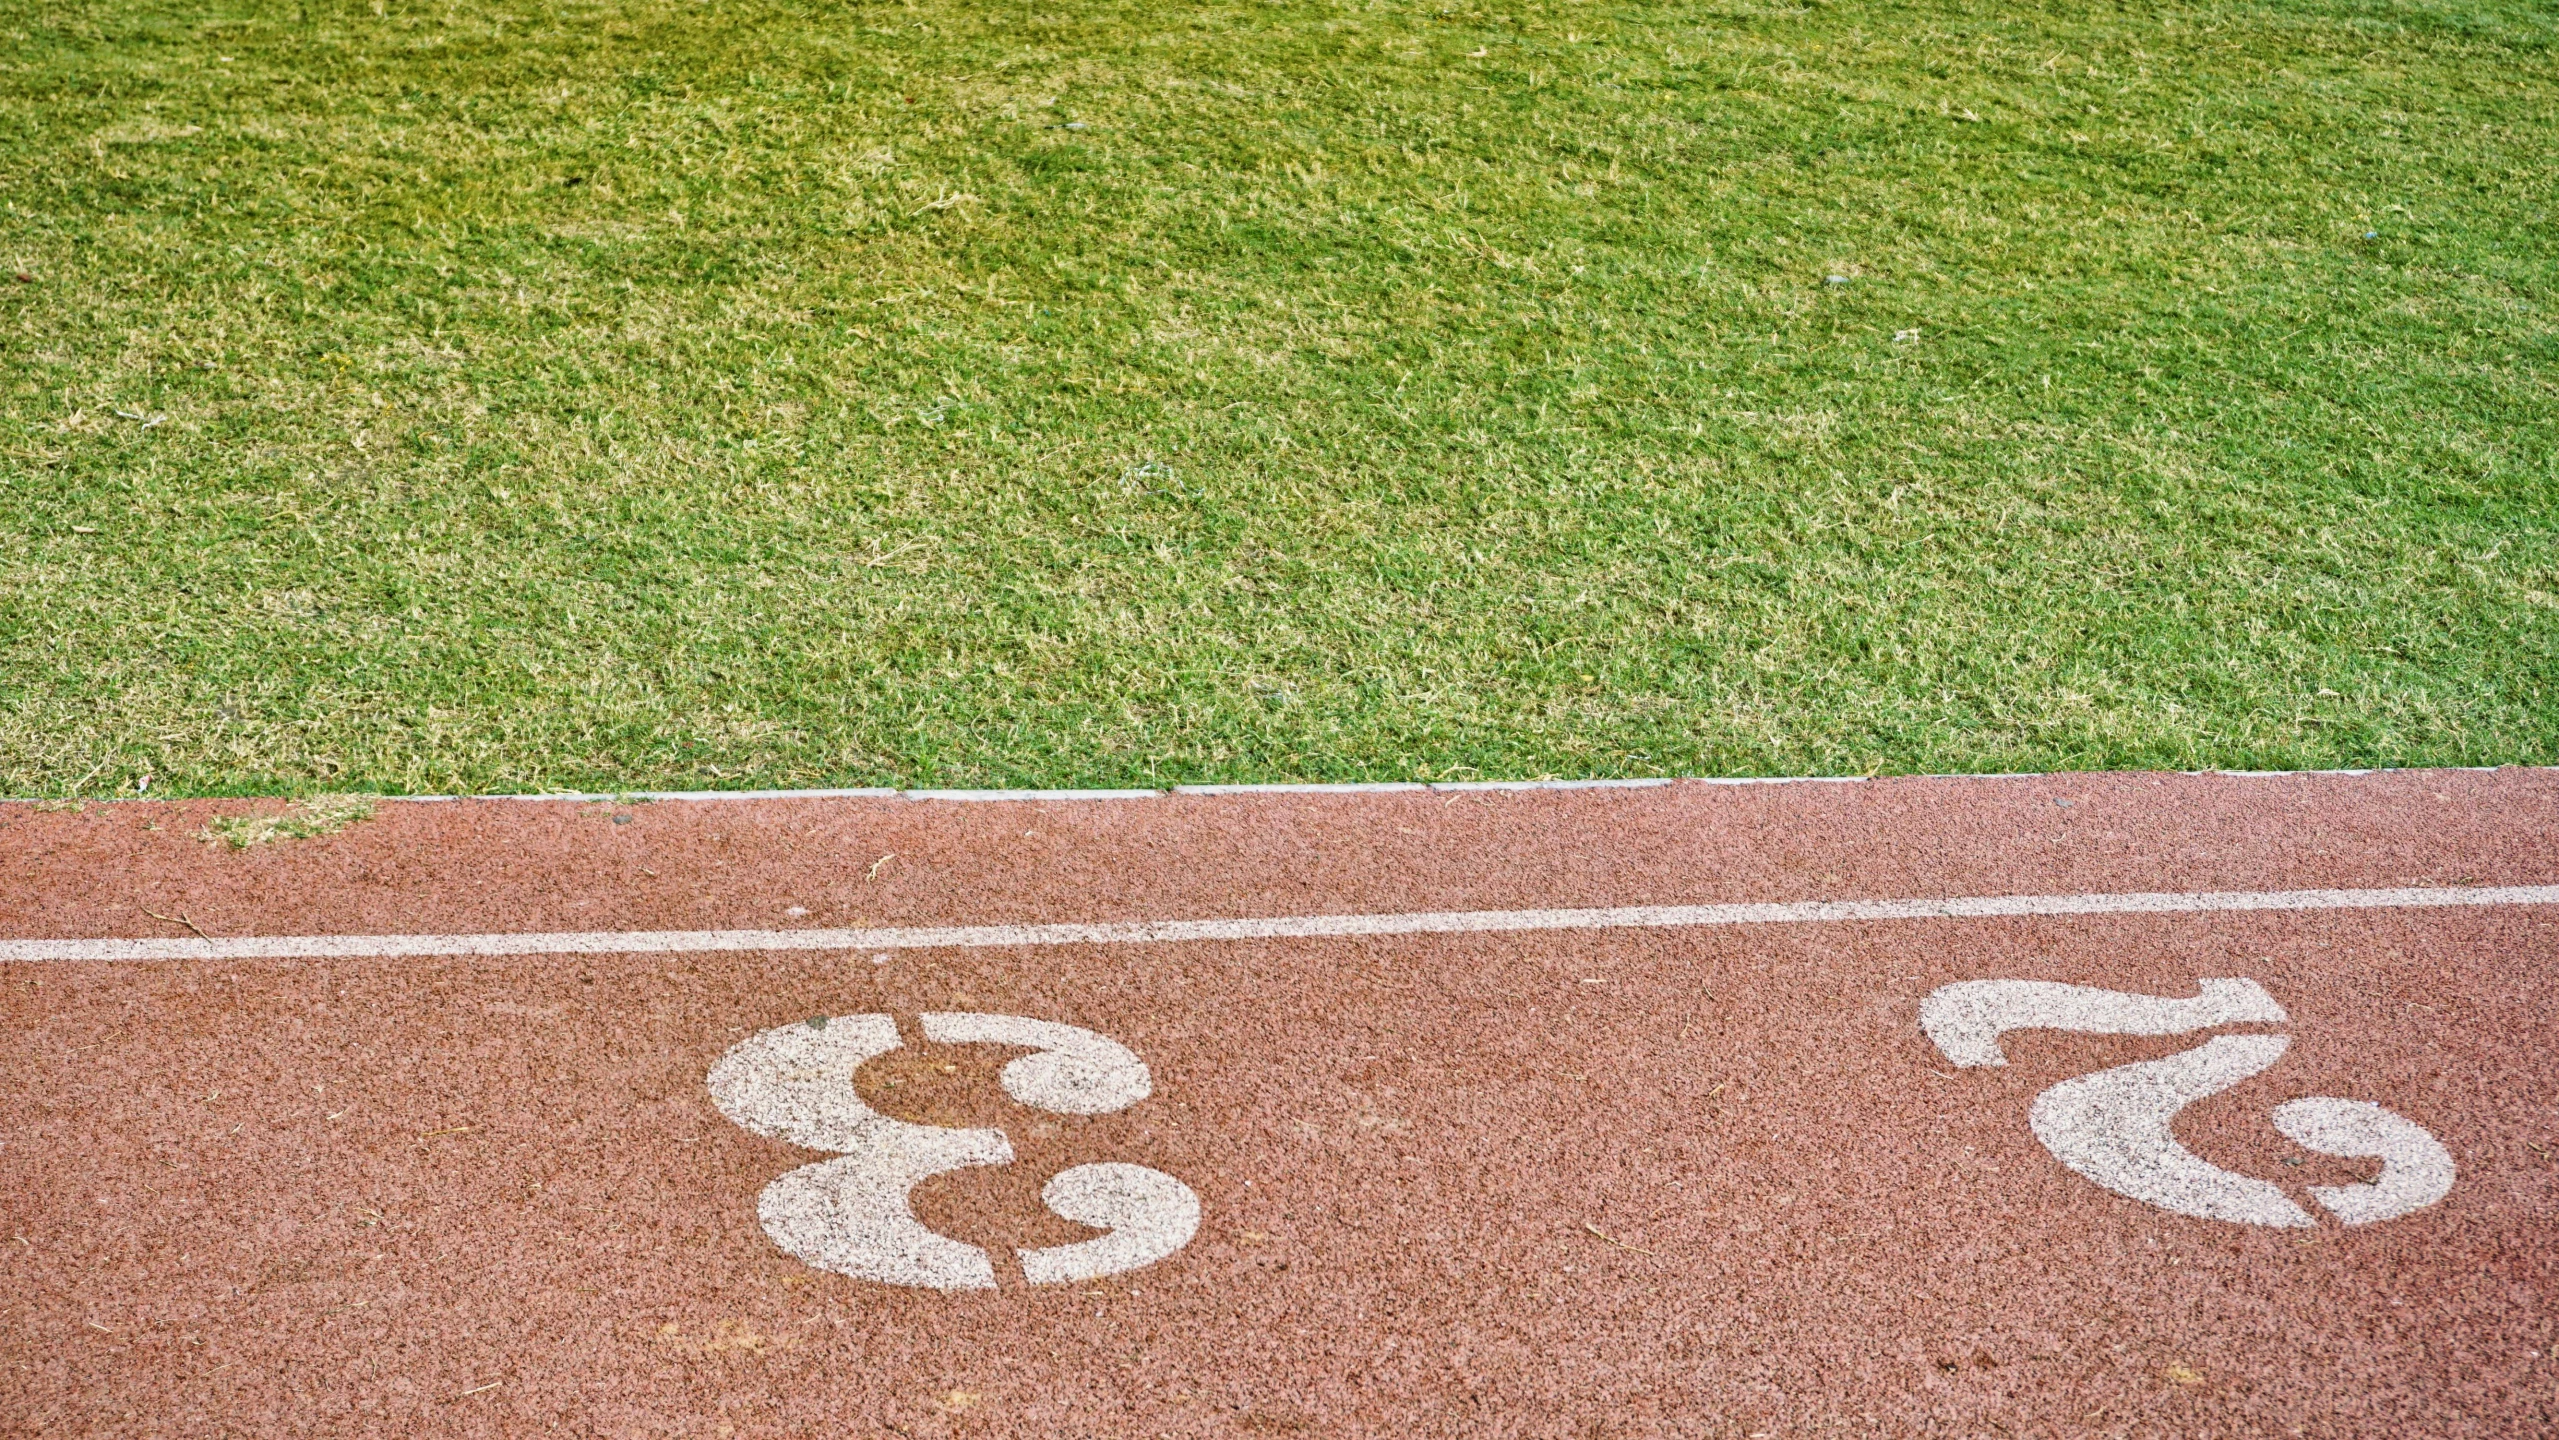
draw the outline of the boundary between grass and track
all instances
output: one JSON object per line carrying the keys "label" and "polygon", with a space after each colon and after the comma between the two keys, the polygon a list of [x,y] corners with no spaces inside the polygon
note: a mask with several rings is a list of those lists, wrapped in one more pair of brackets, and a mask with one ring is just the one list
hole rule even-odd
{"label": "boundary between grass and track", "polygon": [[[896,788],[890,787],[678,791],[656,790],[522,792],[481,795],[406,795],[371,793],[369,799],[402,803],[518,802],[619,803],[828,800],[854,799],[963,802],[1074,802],[1139,800],[1199,796],[1311,796],[1410,793],[1537,792],[1656,789],[1682,785],[1722,787],[1853,784],[1875,781],[2017,781],[2141,775],[2234,779],[2345,778],[2427,773],[2495,773],[2506,770],[2559,773],[2559,767],[2511,764],[2494,766],[2381,767],[2354,769],[2146,771],[2084,771],[1716,777],[1666,777],[1490,781],[1261,783],[1178,785],[1156,788],[1039,789]],[[288,795],[115,796],[0,798],[0,805],[65,803],[76,798],[83,804],[190,803],[299,798]]]}
{"label": "boundary between grass and track", "polygon": [[[1195,796],[1328,795],[1645,790],[1684,785],[1727,787],[1858,784],[1875,780],[2006,781],[2064,778],[2076,775],[2151,773],[2196,777],[2267,778],[2302,777],[2347,778],[2410,772],[2389,768],[2276,771],[2106,772],[2026,772],[1895,775],[1672,777],[1482,781],[1201,784],[1151,788],[1061,789],[868,788],[787,790],[570,792],[481,796],[383,797],[438,802],[476,799],[521,801],[630,802],[834,799],[891,799],[960,802],[1067,802],[1137,800]],[[2421,767],[2427,770],[2491,772],[2501,769],[2555,769],[2559,767],[2480,766],[2476,767]]]}
{"label": "boundary between grass and track", "polygon": [[1120,922],[781,930],[517,932],[158,939],[63,939],[0,941],[0,962],[156,962],[280,959],[396,958],[1034,947],[1540,931],[2144,914],[2454,908],[2559,904],[2559,885],[2306,890],[2100,893],[1558,909],[1420,912]]}

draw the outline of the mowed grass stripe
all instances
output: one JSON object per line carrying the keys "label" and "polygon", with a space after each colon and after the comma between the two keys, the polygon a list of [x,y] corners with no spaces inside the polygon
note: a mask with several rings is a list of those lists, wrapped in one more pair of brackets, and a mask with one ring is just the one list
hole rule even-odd
{"label": "mowed grass stripe", "polygon": [[1761,7],[1704,5],[864,5],[140,4],[100,1],[8,15],[0,55],[0,266],[1,457],[0,793],[487,792],[848,785],[1074,787],[1537,776],[2398,765],[2559,760],[2559,471],[2552,321],[2559,16],[2529,4]]}

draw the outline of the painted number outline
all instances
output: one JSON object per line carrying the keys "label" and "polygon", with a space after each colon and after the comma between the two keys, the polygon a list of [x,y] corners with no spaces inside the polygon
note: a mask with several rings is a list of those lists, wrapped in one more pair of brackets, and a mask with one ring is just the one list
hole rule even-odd
{"label": "painted number outline", "polygon": [[[894,1017],[873,1013],[822,1018],[761,1031],[723,1053],[706,1077],[711,1097],[724,1116],[755,1134],[838,1155],[779,1176],[759,1195],[758,1219],[776,1246],[813,1266],[861,1279],[949,1291],[994,1289],[994,1268],[984,1251],[928,1230],[912,1213],[910,1194],[925,1179],[969,1166],[1011,1164],[1015,1154],[1001,1129],[923,1126],[874,1112],[857,1094],[852,1077],[860,1065],[903,1046]],[[1107,1232],[1085,1242],[1016,1251],[1026,1279],[1035,1284],[1067,1284],[1142,1267],[1176,1252],[1197,1232],[1199,1199],[1181,1180],[1148,1167],[1119,1161],[1069,1166],[1043,1186],[1042,1201],[1061,1217]],[[1054,1113],[1089,1117],[1125,1109],[1152,1094],[1152,1077],[1141,1059],[1119,1043],[1083,1027],[1019,1016],[936,1011],[918,1017],[926,1040],[939,1044],[996,1044],[1031,1049],[1000,1068],[998,1082],[1015,1101]]]}
{"label": "painted number outline", "polygon": [[[2223,1169],[2184,1149],[2171,1132],[2176,1113],[2196,1101],[2233,1087],[2273,1066],[2289,1048],[2289,1036],[2263,1033],[2219,1036],[2173,1056],[2118,1066],[2058,1083],[2039,1094],[2028,1113],[2032,1133],[2062,1164],[2108,1190],[2187,1216],[2282,1228],[2314,1227],[2316,1219],[2275,1183]],[[2005,1066],[1998,1038],[2009,1029],[2047,1028],[2099,1034],[2173,1035],[2234,1023],[2289,1024],[2288,1013],[2257,981],[2208,977],[2191,998],[2153,996],[2036,980],[1976,980],[1939,986],[1921,1004],[1921,1029],[1959,1069]],[[2382,1171],[2372,1183],[2307,1187],[2313,1199],[2348,1226],[2390,1219],[2430,1206],[2449,1193],[2457,1173],[2451,1154],[2424,1127],[2374,1103],[2311,1096],[2277,1105],[2270,1118],[2276,1129],[2306,1149],[2331,1156],[2380,1159]]]}

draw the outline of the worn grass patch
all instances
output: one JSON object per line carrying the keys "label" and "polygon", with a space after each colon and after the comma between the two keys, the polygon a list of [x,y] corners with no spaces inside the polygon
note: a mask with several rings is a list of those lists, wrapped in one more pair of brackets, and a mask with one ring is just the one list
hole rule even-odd
{"label": "worn grass patch", "polygon": [[2164,766],[2273,767],[2559,760],[2557,13],[2522,0],[1820,5],[1541,3],[582,3],[79,0],[0,16],[0,793],[484,791],[875,784],[1068,786],[1252,780]]}
{"label": "worn grass patch", "polygon": [[378,796],[345,794],[313,797],[284,810],[215,817],[200,834],[202,839],[238,850],[281,841],[319,837],[334,834],[375,815]]}

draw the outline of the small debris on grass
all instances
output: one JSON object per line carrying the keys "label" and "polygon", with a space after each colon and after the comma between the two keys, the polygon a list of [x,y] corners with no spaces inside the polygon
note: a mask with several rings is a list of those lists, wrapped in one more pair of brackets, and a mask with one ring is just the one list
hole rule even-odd
{"label": "small debris on grass", "polygon": [[1845,285],[1850,283],[1850,276],[1834,274],[1825,277],[1825,283],[1832,285]]}
{"label": "small debris on grass", "polygon": [[198,837],[210,843],[225,843],[237,851],[278,841],[331,835],[374,816],[378,797],[360,794],[315,796],[285,811],[215,817]]}
{"label": "small debris on grass", "polygon": [[14,278],[17,283],[26,284],[36,283],[36,276],[23,271],[15,273]]}

